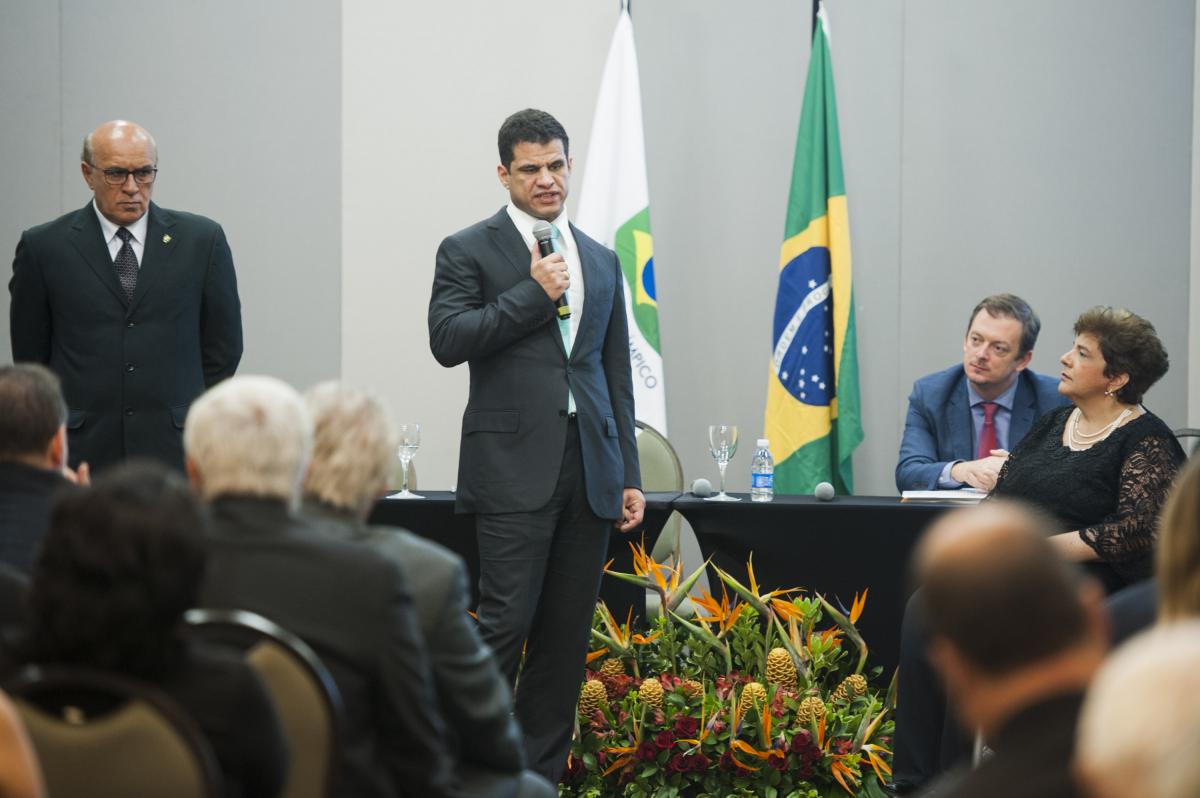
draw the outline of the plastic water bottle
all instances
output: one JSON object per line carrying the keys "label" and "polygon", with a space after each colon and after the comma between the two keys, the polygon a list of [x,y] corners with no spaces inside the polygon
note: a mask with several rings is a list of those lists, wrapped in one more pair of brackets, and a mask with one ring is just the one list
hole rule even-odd
{"label": "plastic water bottle", "polygon": [[764,438],[757,441],[751,464],[751,500],[757,502],[769,502],[774,499],[773,480],[774,462],[769,447],[769,440]]}

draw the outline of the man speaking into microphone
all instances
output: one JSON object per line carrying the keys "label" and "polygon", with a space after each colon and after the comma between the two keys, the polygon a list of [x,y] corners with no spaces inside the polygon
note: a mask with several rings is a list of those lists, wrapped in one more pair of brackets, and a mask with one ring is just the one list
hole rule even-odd
{"label": "man speaking into microphone", "polygon": [[[499,129],[497,174],[510,199],[496,214],[446,238],[438,249],[428,320],[432,353],[443,366],[470,365],[470,389],[462,426],[456,512],[475,513],[481,572],[478,615],[481,631],[510,682],[517,684],[516,707],[531,768],[557,783],[567,760],[579,688],[610,529],[631,530],[641,522],[644,508],[634,434],[634,406],[623,282],[617,256],[569,223],[565,206],[572,163],[566,131],[546,112],[529,109],[512,114]],[[542,222],[550,224],[549,240],[537,241],[535,227],[546,238]]]}

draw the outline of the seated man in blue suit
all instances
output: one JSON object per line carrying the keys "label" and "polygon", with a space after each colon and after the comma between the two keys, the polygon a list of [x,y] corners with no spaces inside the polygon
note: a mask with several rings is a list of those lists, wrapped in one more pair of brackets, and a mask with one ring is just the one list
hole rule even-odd
{"label": "seated man in blue suit", "polygon": [[1058,379],[1037,374],[1028,368],[1041,323],[1027,302],[1010,293],[987,296],[973,309],[963,346],[963,363],[917,380],[908,401],[908,410],[895,477],[898,490],[956,489],[965,486],[991,491],[1009,450],[1024,437],[1035,419],[1067,402],[1057,391]]}

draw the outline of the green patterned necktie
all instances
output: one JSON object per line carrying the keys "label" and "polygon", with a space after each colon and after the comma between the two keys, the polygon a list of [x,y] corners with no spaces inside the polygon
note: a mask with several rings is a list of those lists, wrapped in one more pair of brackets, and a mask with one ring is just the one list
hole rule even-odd
{"label": "green patterned necktie", "polygon": [[[564,349],[569,360],[571,351],[570,332],[570,320],[559,317],[557,320],[562,338]],[[552,247],[555,252],[562,253],[565,261],[566,254],[559,230],[556,226],[551,225],[552,233]],[[576,413],[576,408],[572,393],[568,387],[568,413]],[[564,300],[569,308],[569,291],[563,293]]]}

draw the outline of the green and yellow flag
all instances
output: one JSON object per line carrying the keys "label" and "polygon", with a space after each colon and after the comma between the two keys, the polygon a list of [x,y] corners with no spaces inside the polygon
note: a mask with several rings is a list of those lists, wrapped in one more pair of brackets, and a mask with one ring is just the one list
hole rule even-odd
{"label": "green and yellow flag", "polygon": [[822,4],[817,17],[799,127],[781,256],[773,335],[774,348],[769,377],[765,430],[776,462],[774,487],[778,493],[811,493],[818,482],[829,481],[841,495],[853,492],[852,452],[862,440],[849,230],[826,11]]}

